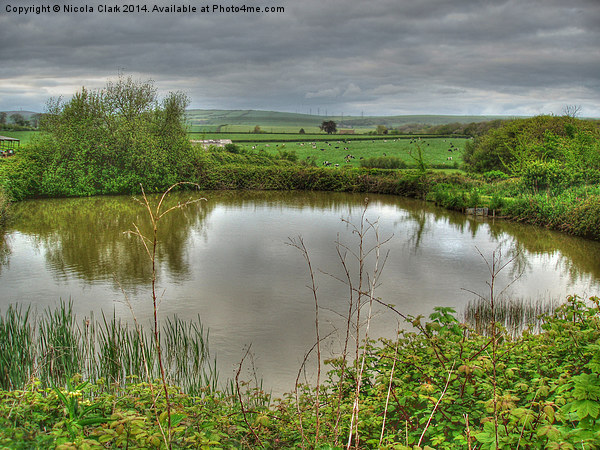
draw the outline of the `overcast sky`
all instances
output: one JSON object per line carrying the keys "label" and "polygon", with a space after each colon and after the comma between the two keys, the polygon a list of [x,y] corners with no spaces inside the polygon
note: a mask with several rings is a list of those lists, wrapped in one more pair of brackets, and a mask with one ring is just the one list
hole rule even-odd
{"label": "overcast sky", "polygon": [[[255,109],[336,115],[455,114],[534,115],[544,113],[560,114],[565,104],[582,106],[581,116],[600,117],[600,0],[219,0],[209,3],[185,0],[198,8],[198,13],[98,13],[98,5],[133,4],[145,6],[179,4],[174,0],[110,0],[2,0],[0,12],[0,110],[24,110],[43,111],[48,97],[69,97],[83,86],[98,89],[121,72],[142,79],[153,79],[161,92],[181,90],[189,94],[192,109]],[[215,4],[225,6],[285,7],[284,13],[200,13],[200,8]],[[61,13],[18,14],[7,9],[36,5],[61,6]],[[63,4],[93,6],[91,13],[62,13]]]}

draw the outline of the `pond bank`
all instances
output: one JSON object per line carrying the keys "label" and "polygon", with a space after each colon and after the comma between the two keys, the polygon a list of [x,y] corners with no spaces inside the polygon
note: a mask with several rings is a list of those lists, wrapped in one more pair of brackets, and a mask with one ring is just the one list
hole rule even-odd
{"label": "pond bank", "polygon": [[546,192],[525,193],[516,179],[511,179],[489,182],[480,177],[455,173],[433,172],[420,173],[414,170],[358,169],[331,169],[295,166],[220,165],[202,170],[196,180],[202,189],[301,190],[378,193],[425,199],[448,209],[463,212],[468,208],[487,207],[495,212],[495,216],[543,227],[594,240],[600,240],[600,187],[594,185],[568,189],[557,195],[551,195]]}
{"label": "pond bank", "polygon": [[[388,194],[429,200],[447,209],[464,212],[466,208],[487,207],[495,211],[497,217],[535,225],[598,241],[600,237],[600,188],[597,184],[565,187],[561,192],[531,192],[524,188],[519,178],[497,179],[484,176],[442,171],[390,170],[383,169],[347,168],[334,169],[308,166],[278,160],[262,155],[239,155],[221,151],[201,155],[194,168],[182,181],[197,183],[202,190],[300,190]],[[23,161],[14,160],[0,165],[0,185],[4,186],[11,198],[62,197],[39,182]],[[132,194],[135,186],[124,192],[121,188],[115,190],[108,186],[96,186],[86,190],[87,195]],[[162,192],[170,186],[143,184],[147,192]],[[77,191],[66,190],[72,195],[78,196]]]}

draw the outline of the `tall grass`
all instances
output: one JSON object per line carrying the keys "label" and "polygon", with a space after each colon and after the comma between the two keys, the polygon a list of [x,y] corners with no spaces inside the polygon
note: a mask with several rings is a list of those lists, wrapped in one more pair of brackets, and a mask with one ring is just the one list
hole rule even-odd
{"label": "tall grass", "polygon": [[557,300],[538,299],[538,300],[518,298],[514,299],[510,299],[503,297],[495,300],[494,309],[494,316],[492,316],[492,310],[489,300],[478,298],[468,302],[462,314],[462,320],[474,328],[477,333],[489,335],[492,318],[506,329],[507,333],[514,337],[518,336],[527,328],[534,332],[540,332],[546,316],[552,315],[560,304]]}
{"label": "tall grass", "polygon": [[[24,388],[32,379],[39,379],[44,386],[63,385],[74,375],[79,373],[87,380],[95,381],[102,379],[111,384],[123,384],[130,376],[153,380],[160,376],[156,347],[152,342],[153,336],[140,326],[139,331],[129,324],[123,322],[114,315],[108,318],[103,314],[102,320],[96,320],[92,317],[79,320],[72,310],[72,303],[61,302],[55,309],[48,308],[41,314],[36,314],[30,308],[24,309],[18,305],[10,305],[5,313],[0,315],[0,378],[0,388],[7,390]],[[216,390],[217,373],[208,348],[208,336],[199,320],[184,321],[176,316],[165,321],[160,331],[168,381],[191,394],[197,395],[210,390]]]}

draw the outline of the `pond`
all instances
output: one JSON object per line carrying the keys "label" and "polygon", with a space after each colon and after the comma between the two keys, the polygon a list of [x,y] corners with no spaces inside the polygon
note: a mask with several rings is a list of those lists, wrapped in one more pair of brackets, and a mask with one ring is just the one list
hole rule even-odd
{"label": "pond", "polygon": [[[358,268],[349,251],[358,252],[359,239],[352,227],[360,227],[366,198],[365,220],[374,225],[365,238],[365,249],[376,244],[375,227],[382,245],[379,262],[372,252],[365,264],[365,273],[372,273],[377,262],[380,275],[375,295],[404,314],[429,316],[435,306],[451,306],[460,312],[476,293],[487,295],[490,276],[486,261],[490,262],[494,251],[510,264],[497,276],[498,291],[510,284],[504,295],[515,298],[563,301],[568,294],[599,295],[600,289],[600,244],[529,226],[489,219],[484,220],[442,210],[420,201],[391,196],[316,192],[218,192],[172,194],[169,206],[195,195],[208,199],[181,210],[174,210],[160,221],[157,280],[161,297],[160,316],[199,317],[209,330],[209,347],[216,356],[221,379],[232,378],[247,347],[251,344],[254,371],[268,389],[280,393],[291,390],[305,354],[315,342],[315,305],[307,263],[301,252],[288,243],[302,239],[308,251],[316,282],[322,336],[332,333],[324,343],[325,358],[338,352],[348,306],[349,291],[338,251],[347,253],[346,262],[356,284]],[[0,310],[5,311],[10,303],[33,304],[39,312],[63,299],[72,301],[78,317],[103,312],[131,321],[129,301],[139,322],[149,323],[152,312],[150,280],[152,273],[148,256],[137,237],[124,233],[137,224],[143,233],[150,233],[145,208],[129,196],[25,201],[14,205],[14,220],[6,231],[0,250]],[[400,318],[384,306],[376,306],[370,329],[371,337],[394,336]]]}

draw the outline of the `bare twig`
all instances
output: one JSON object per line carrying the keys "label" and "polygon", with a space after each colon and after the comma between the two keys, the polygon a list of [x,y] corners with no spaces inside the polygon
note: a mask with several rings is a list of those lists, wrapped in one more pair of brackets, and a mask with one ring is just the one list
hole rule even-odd
{"label": "bare twig", "polygon": [[288,244],[300,251],[305,259],[307,264],[311,281],[311,286],[309,286],[313,295],[315,306],[315,328],[316,338],[317,360],[316,400],[315,401],[316,429],[315,436],[315,447],[318,447],[319,436],[320,432],[320,394],[321,362],[321,355],[319,321],[319,307],[316,282],[309,254],[307,249],[301,236],[299,236],[297,240],[290,239]]}
{"label": "bare twig", "polygon": [[390,373],[390,377],[387,394],[381,431],[379,445],[381,448],[383,439],[386,422],[389,402],[390,397],[392,389],[394,372],[397,360],[398,350],[399,344],[400,324],[398,324],[398,328],[396,336],[396,341],[395,352],[393,360],[392,368]]}
{"label": "bare twig", "polygon": [[260,439],[247,419],[246,410],[244,406],[243,400],[239,383],[239,378],[244,360],[248,355],[251,348],[251,343],[247,349],[239,364],[235,379],[237,393],[240,404],[241,409],[244,420],[248,428],[252,433],[257,442],[260,447],[264,448],[264,447]]}
{"label": "bare twig", "polygon": [[[154,327],[153,332],[158,361],[166,404],[167,410],[167,417],[168,433],[163,435],[167,448],[171,448],[171,432],[172,428],[171,417],[171,406],[166,377],[162,356],[162,351],[160,343],[158,320],[158,308],[156,288],[156,280],[157,276],[156,261],[158,247],[159,243],[158,236],[158,223],[160,219],[173,210],[183,208],[191,204],[199,202],[207,199],[203,198],[192,199],[167,209],[161,212],[162,205],[168,193],[178,186],[187,185],[200,186],[194,183],[181,182],[173,185],[166,190],[162,195],[154,212],[142,185],[141,188],[143,201],[135,199],[147,209],[148,215],[152,225],[152,233],[151,237],[144,236],[134,222],[133,226],[136,231],[128,231],[127,234],[131,234],[137,236],[142,243],[151,263],[152,269],[152,277],[151,279]],[[160,428],[162,432],[162,426],[158,420]]]}
{"label": "bare twig", "polygon": [[449,385],[452,372],[454,368],[455,362],[453,362],[452,367],[449,372],[447,380],[444,388],[432,411],[425,427],[422,433],[417,445],[420,447],[421,443],[426,432],[429,426],[434,414],[438,407],[446,392]]}

